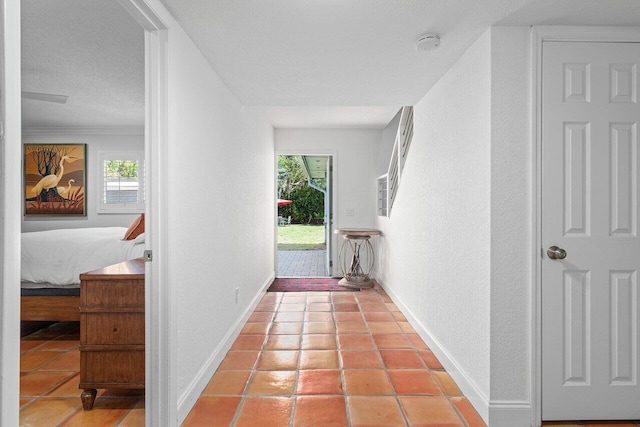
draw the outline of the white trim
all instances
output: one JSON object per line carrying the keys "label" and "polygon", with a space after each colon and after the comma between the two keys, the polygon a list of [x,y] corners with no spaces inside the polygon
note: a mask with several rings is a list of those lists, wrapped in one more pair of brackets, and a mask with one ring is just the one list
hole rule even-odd
{"label": "white trim", "polygon": [[542,342],[541,326],[542,322],[541,289],[541,280],[542,260],[540,255],[542,248],[541,225],[541,202],[542,176],[541,151],[542,147],[541,134],[541,114],[542,48],[543,42],[555,41],[596,42],[640,42],[640,27],[595,27],[577,26],[573,27],[553,26],[533,26],[531,34],[531,85],[530,90],[531,106],[532,140],[535,144],[532,148],[532,192],[531,208],[535,219],[532,223],[530,233],[533,245],[532,250],[533,264],[530,293],[531,297],[531,335],[532,339],[531,388],[532,404],[531,413],[533,426],[541,426],[542,410],[541,404],[542,398],[541,352]]}
{"label": "white trim", "polygon": [[640,27],[621,27],[577,26],[535,26],[531,28],[540,46],[543,41],[558,41],[597,42],[636,42],[640,41]]}
{"label": "white trim", "polygon": [[531,206],[533,218],[531,222],[530,239],[532,244],[531,253],[533,259],[531,271],[530,308],[531,317],[530,328],[531,349],[530,353],[531,365],[530,393],[532,404],[531,418],[533,426],[539,426],[541,422],[541,378],[539,365],[541,358],[541,308],[539,304],[541,300],[541,288],[540,284],[541,258],[538,253],[541,246],[540,234],[541,226],[541,186],[539,182],[541,178],[540,164],[541,154],[541,145],[539,127],[540,105],[541,51],[542,45],[538,41],[539,33],[537,29],[533,28],[530,35],[531,44],[530,61],[532,69],[530,76],[531,122],[532,141],[531,154],[532,161],[530,183]]}
{"label": "white trim", "polygon": [[145,421],[147,427],[177,425],[177,349],[175,345],[176,329],[174,307],[170,302],[175,300],[169,280],[170,274],[170,261],[168,187],[169,174],[163,172],[169,170],[167,157],[169,137],[168,108],[168,50],[169,28],[147,0],[117,0],[145,30],[145,161],[146,171],[145,188],[146,200],[145,204],[146,248],[153,251],[153,262],[148,264],[145,276]]}
{"label": "white trim", "polygon": [[[488,425],[490,410],[490,403],[488,398],[479,388],[460,366],[460,365],[446,349],[418,319],[413,313],[392,290],[385,285],[380,279],[375,279],[378,283],[400,309],[412,326],[434,354],[458,386],[464,395]],[[510,404],[516,404],[520,410],[523,402],[500,402],[501,405]],[[513,427],[517,424],[513,424],[508,427]]]}
{"label": "white trim", "polygon": [[532,407],[529,402],[521,401],[491,401],[489,409],[489,421],[488,425],[492,427],[527,427],[531,426],[531,417]]}
{"label": "white trim", "polygon": [[476,384],[460,365],[433,334],[417,318],[413,313],[392,290],[385,285],[380,279],[376,280],[405,316],[411,325],[431,350],[462,392],[485,422],[492,427],[531,427],[532,404],[527,401],[505,401],[489,400]]}
{"label": "white trim", "polygon": [[222,340],[187,387],[178,401],[178,420],[180,426],[183,423],[209,382],[234,342],[247,321],[265,294],[267,289],[276,277],[273,273],[264,283],[243,314],[228,331]]}
{"label": "white trim", "polygon": [[0,6],[0,212],[0,284],[0,353],[0,403],[1,425],[13,426],[19,424],[19,359],[20,279],[20,228],[22,199],[23,195],[20,190],[22,161],[21,124],[21,76],[20,27],[20,1],[1,1]]}
{"label": "white trim", "polygon": [[[175,425],[177,414],[177,346],[173,345],[176,340],[175,306],[171,302],[176,300],[170,282],[170,254],[168,190],[169,174],[162,172],[168,170],[168,154],[169,137],[168,114],[168,46],[169,30],[159,30],[146,33],[147,71],[147,100],[145,150],[147,170],[146,189],[146,210],[149,214],[144,226],[149,228],[151,241],[146,244],[154,251],[154,259],[147,275],[146,290],[146,372],[145,423],[146,427]],[[139,3],[145,0],[131,0]]]}
{"label": "white trim", "polygon": [[112,127],[29,127],[23,128],[22,133],[24,135],[89,135],[144,135],[144,126],[123,126],[117,127]]}
{"label": "white trim", "polygon": [[169,29],[165,22],[160,17],[149,3],[149,0],[117,0],[130,14],[134,20],[136,20],[145,31],[153,33],[153,32],[167,30]]}

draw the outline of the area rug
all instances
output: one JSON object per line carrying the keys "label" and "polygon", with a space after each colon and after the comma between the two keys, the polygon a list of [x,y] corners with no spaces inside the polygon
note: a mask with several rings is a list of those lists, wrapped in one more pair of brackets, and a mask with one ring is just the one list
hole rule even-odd
{"label": "area rug", "polygon": [[351,289],[338,285],[340,278],[276,278],[267,290],[269,292],[294,292],[317,291],[359,291],[359,289]]}

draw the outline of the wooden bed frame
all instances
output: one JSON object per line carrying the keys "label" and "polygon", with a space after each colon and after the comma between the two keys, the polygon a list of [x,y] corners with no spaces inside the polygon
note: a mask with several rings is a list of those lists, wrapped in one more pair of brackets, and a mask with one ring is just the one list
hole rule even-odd
{"label": "wooden bed frame", "polygon": [[22,295],[21,298],[21,321],[80,321],[80,315],[79,308],[80,304],[80,296],[60,296],[56,295],[40,296],[31,295],[27,296]]}

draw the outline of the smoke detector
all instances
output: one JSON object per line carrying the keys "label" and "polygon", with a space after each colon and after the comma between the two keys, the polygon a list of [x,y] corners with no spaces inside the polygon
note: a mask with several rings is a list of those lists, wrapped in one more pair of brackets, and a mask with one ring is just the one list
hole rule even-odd
{"label": "smoke detector", "polygon": [[420,51],[427,50],[431,50],[437,48],[440,44],[440,37],[437,35],[429,33],[425,33],[416,39],[416,50]]}

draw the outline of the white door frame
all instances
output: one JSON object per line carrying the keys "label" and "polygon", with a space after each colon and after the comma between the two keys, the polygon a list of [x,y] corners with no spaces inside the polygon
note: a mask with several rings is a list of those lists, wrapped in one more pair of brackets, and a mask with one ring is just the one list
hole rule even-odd
{"label": "white door frame", "polygon": [[531,371],[532,425],[541,426],[542,406],[542,359],[541,355],[542,335],[541,277],[542,267],[542,243],[541,228],[542,211],[541,207],[542,173],[542,125],[541,121],[542,101],[541,93],[542,87],[542,46],[544,41],[607,42],[640,42],[640,27],[589,27],[575,26],[571,27],[555,26],[532,27],[531,38],[531,63],[532,67],[531,80],[532,141],[534,141],[532,149],[532,195],[531,204],[535,220],[532,224],[532,241],[534,245],[532,249],[533,264],[531,283],[531,340]]}
{"label": "white door frame", "polygon": [[[275,164],[274,183],[274,199],[277,199],[277,178],[278,156],[293,156],[297,155],[312,156],[326,156],[332,158],[332,163],[333,171],[331,179],[331,211],[333,219],[331,226],[332,230],[336,228],[335,220],[338,209],[338,191],[336,183],[338,182],[338,172],[337,162],[338,164],[337,152],[333,150],[303,150],[287,149],[283,150],[276,150],[274,160]],[[338,264],[336,247],[336,240],[335,235],[331,233],[332,238],[331,247],[331,259],[333,262],[332,275],[335,276],[336,270]],[[277,240],[277,226],[274,229],[274,270],[277,276],[278,271]],[[275,218],[277,218],[277,205],[275,208]]]}
{"label": "white door frame", "polygon": [[171,343],[176,334],[173,312],[169,275],[168,212],[169,208],[167,195],[168,179],[164,171],[168,170],[168,48],[169,28],[147,0],[117,0],[145,30],[145,162],[146,170],[145,191],[147,195],[145,210],[148,214],[145,219],[146,247],[152,250],[153,261],[147,264],[145,280],[145,423],[147,427],[173,425],[177,423],[177,386],[176,371],[177,349]]}
{"label": "white door frame", "polygon": [[333,195],[334,187],[333,164],[334,159],[333,156],[328,156],[326,171],[327,176],[326,183],[327,183],[326,188],[324,204],[325,206],[324,212],[325,230],[325,235],[327,255],[325,262],[326,273],[330,277],[335,277],[334,271],[333,255],[334,251],[333,238],[333,217]]}
{"label": "white door frame", "polygon": [[19,425],[19,360],[20,278],[20,223],[22,211],[22,195],[20,190],[22,163],[21,120],[21,67],[20,26],[21,18],[19,1],[1,1],[0,6],[0,70],[0,172],[0,271],[0,367],[0,412],[2,416],[1,425]]}

